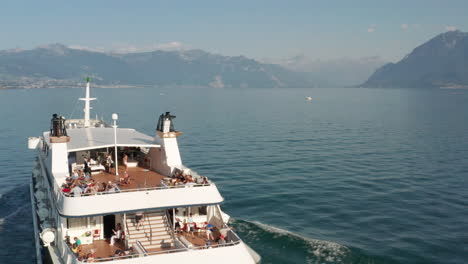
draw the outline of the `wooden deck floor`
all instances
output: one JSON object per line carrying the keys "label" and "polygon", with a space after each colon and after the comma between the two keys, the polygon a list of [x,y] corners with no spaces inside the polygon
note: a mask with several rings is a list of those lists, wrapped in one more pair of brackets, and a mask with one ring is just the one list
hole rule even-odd
{"label": "wooden deck floor", "polygon": [[98,240],[91,243],[93,244],[82,245],[82,250],[81,255],[87,256],[86,255],[91,252],[91,248],[95,250],[96,259],[101,258],[106,258],[113,257],[116,250],[124,250],[124,246],[123,242],[117,241],[114,245],[110,245],[108,241],[104,240]]}
{"label": "wooden deck floor", "polygon": [[[119,185],[119,188],[123,190],[156,187],[161,186],[161,181],[165,176],[153,171],[144,168],[138,167],[134,167],[132,168],[128,168],[127,172],[130,177],[130,184],[126,185]],[[113,169],[109,173],[103,172],[97,174],[93,174],[92,177],[95,181],[100,182],[106,182],[106,183],[110,181],[114,183],[117,180]],[[124,178],[125,174],[124,166],[119,166],[119,178]]]}
{"label": "wooden deck floor", "polygon": [[[205,246],[207,242],[207,239],[205,231],[200,231],[202,232],[194,232],[194,237],[191,236],[193,235],[187,232],[183,232],[178,234],[179,237],[185,237],[185,239],[186,239],[196,247],[203,246]],[[217,245],[217,243],[213,241],[211,241],[211,245],[213,246]]]}

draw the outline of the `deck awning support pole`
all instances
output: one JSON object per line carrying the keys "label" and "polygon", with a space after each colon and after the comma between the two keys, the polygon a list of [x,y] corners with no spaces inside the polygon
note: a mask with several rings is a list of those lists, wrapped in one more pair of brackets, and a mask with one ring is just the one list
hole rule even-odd
{"label": "deck awning support pole", "polygon": [[115,157],[115,169],[116,181],[117,183],[119,179],[118,166],[118,160],[117,143],[117,123],[116,123],[118,119],[118,115],[115,113],[112,114],[114,133],[114,139]]}

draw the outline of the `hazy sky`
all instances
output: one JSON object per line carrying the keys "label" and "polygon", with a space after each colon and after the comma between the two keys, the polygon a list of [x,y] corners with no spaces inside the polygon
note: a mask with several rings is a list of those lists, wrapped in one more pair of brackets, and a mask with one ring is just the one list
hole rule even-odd
{"label": "hazy sky", "polygon": [[468,0],[462,0],[405,0],[369,1],[365,0],[283,1],[240,1],[204,1],[200,0],[182,1],[117,1],[95,0],[91,1],[3,0],[0,9],[0,49],[20,48],[27,49],[50,43],[60,43],[71,46],[107,50],[134,51],[161,48],[197,48],[226,55],[243,55],[255,58],[284,58],[302,54],[310,57],[323,59],[347,57],[352,58],[371,56],[380,56],[387,60],[398,60],[418,45],[438,34],[453,29],[468,30]]}

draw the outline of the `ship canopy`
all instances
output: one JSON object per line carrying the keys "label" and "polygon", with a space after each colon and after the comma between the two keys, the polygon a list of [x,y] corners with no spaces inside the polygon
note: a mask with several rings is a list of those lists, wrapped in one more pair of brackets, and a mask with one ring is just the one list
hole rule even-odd
{"label": "ship canopy", "polygon": [[[68,129],[67,132],[70,140],[67,144],[68,152],[72,152],[109,147],[114,147],[114,128],[100,127],[97,128],[90,127],[91,128]],[[158,148],[161,146],[154,142],[154,138],[139,132],[133,129],[125,128],[117,128],[117,147],[135,147]],[[50,133],[45,131],[44,138],[46,142],[50,142]]]}

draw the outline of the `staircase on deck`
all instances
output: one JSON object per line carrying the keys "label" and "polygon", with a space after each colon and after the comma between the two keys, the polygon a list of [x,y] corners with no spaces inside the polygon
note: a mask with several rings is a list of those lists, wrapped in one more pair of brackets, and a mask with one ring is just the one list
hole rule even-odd
{"label": "staircase on deck", "polygon": [[173,248],[174,246],[174,238],[171,230],[170,223],[167,218],[165,211],[157,211],[153,212],[145,212],[143,216],[143,221],[138,230],[136,229],[135,214],[127,214],[126,218],[127,232],[127,238],[128,246],[131,246],[138,241],[139,241],[147,251],[156,251]]}

